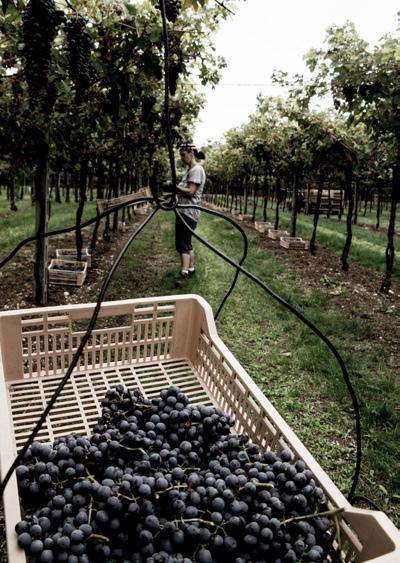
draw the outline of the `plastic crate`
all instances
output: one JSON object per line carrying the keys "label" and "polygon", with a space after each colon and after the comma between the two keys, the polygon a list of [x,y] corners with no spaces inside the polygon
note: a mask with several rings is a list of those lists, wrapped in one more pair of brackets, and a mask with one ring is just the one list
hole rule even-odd
{"label": "plastic crate", "polygon": [[[87,273],[87,262],[72,260],[65,260],[56,258],[51,260],[49,267],[48,265],[49,277],[49,283],[67,285],[82,286],[85,280]],[[71,266],[70,270],[64,270],[56,269],[58,265]],[[72,268],[78,265],[82,268],[78,271],[72,269]]]}
{"label": "plastic crate", "polygon": [[[56,258],[64,260],[77,260],[77,249],[56,249]],[[82,261],[86,262],[88,267],[91,267],[91,263],[92,255],[87,247],[82,249]]]}
{"label": "plastic crate", "polygon": [[281,237],[280,238],[280,246],[281,246],[287,249],[304,250],[308,249],[309,247],[309,242],[305,241],[301,238],[297,237],[289,237],[283,236]]}
{"label": "plastic crate", "polygon": [[[97,325],[70,380],[46,421],[38,437],[45,442],[73,431],[89,434],[100,413],[100,403],[107,389],[120,384],[131,388],[139,388],[148,399],[157,396],[160,390],[172,384],[180,385],[192,403],[214,404],[235,417],[236,423],[235,431],[247,434],[264,449],[290,448],[296,458],[303,458],[328,497],[330,506],[344,508],[341,520],[341,547],[346,561],[396,563],[400,562],[400,533],[386,515],[380,512],[353,508],[217,335],[211,307],[200,297],[195,294],[108,302],[102,305]],[[18,449],[24,442],[65,371],[84,333],[83,329],[94,310],[94,303],[0,312],[0,418],[1,422],[0,445],[0,474],[5,475]],[[25,554],[17,547],[14,524],[21,519],[16,479],[14,474],[6,488],[4,499],[9,563],[25,562]]]}
{"label": "plastic crate", "polygon": [[272,239],[273,240],[280,240],[281,237],[285,237],[289,236],[289,233],[286,231],[278,229],[269,229],[268,232],[268,238]]}
{"label": "plastic crate", "polygon": [[269,222],[259,221],[255,221],[254,225],[256,230],[262,233],[264,233],[270,229],[273,229],[273,224]]}
{"label": "plastic crate", "polygon": [[239,213],[237,216],[237,217],[239,220],[248,221],[252,221],[252,215],[248,214],[243,214]]}

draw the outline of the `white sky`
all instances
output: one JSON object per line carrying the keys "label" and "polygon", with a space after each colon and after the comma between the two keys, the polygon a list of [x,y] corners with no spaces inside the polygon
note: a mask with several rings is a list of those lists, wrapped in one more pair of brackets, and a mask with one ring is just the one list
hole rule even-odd
{"label": "white sky", "polygon": [[204,89],[207,97],[207,104],[201,113],[194,137],[195,144],[202,145],[208,140],[219,140],[224,132],[233,127],[242,125],[256,108],[256,97],[259,92],[265,95],[278,95],[283,92],[271,84],[271,73],[276,69],[288,71],[290,75],[307,72],[302,56],[311,48],[322,46],[326,30],[331,24],[342,25],[348,20],[354,22],[358,34],[372,45],[376,44],[385,33],[395,33],[398,21],[397,13],[400,9],[400,0],[241,0],[234,16],[230,16],[227,21],[222,23],[220,30],[215,38],[216,52],[226,59],[227,65],[223,72],[220,84],[213,89],[208,87]]}

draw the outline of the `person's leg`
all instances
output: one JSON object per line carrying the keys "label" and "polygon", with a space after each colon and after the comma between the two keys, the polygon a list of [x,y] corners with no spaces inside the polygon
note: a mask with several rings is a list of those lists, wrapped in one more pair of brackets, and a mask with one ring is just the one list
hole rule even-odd
{"label": "person's leg", "polygon": [[176,217],[175,240],[176,245],[176,249],[180,256],[181,271],[188,268],[187,263],[188,258],[190,250],[187,248],[187,244],[186,240],[187,236],[186,232],[187,230],[183,222],[178,215]]}
{"label": "person's leg", "polygon": [[194,268],[194,254],[192,246],[192,233],[187,226],[194,230],[196,227],[196,222],[190,218],[185,216],[183,221],[178,215],[176,218],[175,239],[176,249],[180,256],[182,268]]}
{"label": "person's leg", "polygon": [[185,271],[188,272],[190,267],[190,253],[182,253],[181,255],[180,253],[181,265],[181,271]]}
{"label": "person's leg", "polygon": [[195,273],[195,255],[193,250],[190,251],[189,260],[189,265],[188,269],[189,277],[193,276]]}
{"label": "person's leg", "polygon": [[[175,282],[176,287],[181,287],[188,277],[194,273],[194,254],[191,243],[192,234],[183,221],[178,216],[176,219],[176,248],[180,255],[181,269],[179,277]],[[196,226],[196,222],[185,216],[184,219],[190,227],[194,230]]]}
{"label": "person's leg", "polygon": [[193,250],[191,250],[189,256],[189,269],[194,270],[195,262],[195,255]]}
{"label": "person's leg", "polygon": [[[192,238],[192,234],[189,230],[189,241],[190,247],[189,258],[189,262],[188,266],[189,276],[193,275],[195,272],[195,254],[191,244]],[[188,223],[192,230],[196,230],[197,222],[192,219],[188,219]]]}

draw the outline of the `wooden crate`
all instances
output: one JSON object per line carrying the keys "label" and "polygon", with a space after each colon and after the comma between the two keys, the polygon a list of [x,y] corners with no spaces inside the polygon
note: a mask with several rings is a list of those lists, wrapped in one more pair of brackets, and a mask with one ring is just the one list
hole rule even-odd
{"label": "wooden crate", "polygon": [[274,227],[272,223],[268,222],[259,221],[255,221],[254,226],[255,224],[255,229],[260,232],[263,233],[267,232],[269,229],[273,229]]}
{"label": "wooden crate", "polygon": [[[56,249],[56,258],[63,260],[77,260],[77,253],[76,249]],[[91,267],[91,263],[92,257],[90,253],[88,248],[84,248],[82,251],[82,261],[86,262],[88,267]]]}
{"label": "wooden crate", "polygon": [[[123,195],[118,197],[107,199],[96,199],[96,208],[100,214],[106,211],[114,208],[119,205],[123,204],[127,204],[134,205],[136,201],[142,198],[147,197],[151,197],[151,192],[149,188],[142,188],[137,191],[131,194]],[[137,205],[145,205],[141,203]]]}
{"label": "wooden crate", "polygon": [[[70,260],[52,259],[48,267],[49,275],[49,283],[67,285],[81,286],[85,281],[87,273],[87,262]],[[70,265],[71,267],[79,265],[83,269],[79,271],[71,270],[59,270],[54,268],[59,265]]]}
{"label": "wooden crate", "polygon": [[284,236],[280,237],[280,245],[285,248],[290,249],[305,250],[309,248],[309,242],[305,241],[301,238],[297,237],[289,237]]}
{"label": "wooden crate", "polygon": [[268,232],[268,238],[272,239],[273,240],[278,240],[282,237],[289,236],[289,233],[286,231],[278,229],[269,229]]}
{"label": "wooden crate", "polygon": [[[322,189],[321,195],[320,212],[323,213],[330,212],[335,213],[339,213],[342,208],[344,200],[344,195],[342,190],[338,189],[330,189],[332,190]],[[316,208],[318,193],[318,189],[309,189],[309,206],[313,212]]]}
{"label": "wooden crate", "polygon": [[[154,297],[103,303],[97,324],[71,377],[40,431],[39,440],[49,441],[72,432],[89,435],[101,411],[101,401],[107,389],[121,384],[130,389],[138,388],[146,398],[156,397],[160,390],[172,384],[179,385],[193,404],[215,405],[236,419],[235,432],[246,434],[264,450],[289,448],[296,459],[302,458],[326,494],[330,508],[343,507],[340,523],[341,547],[335,542],[334,547],[343,553],[343,561],[398,563],[400,559],[400,532],[383,512],[353,508],[347,500],[218,336],[211,308],[202,297],[189,295]],[[92,303],[0,312],[0,471],[2,476],[8,470],[18,450],[29,435],[43,409],[62,378],[84,334],[81,327],[86,325],[96,305]],[[25,554],[18,546],[14,527],[21,517],[15,473],[6,487],[4,498],[8,557],[9,563],[25,563]]]}

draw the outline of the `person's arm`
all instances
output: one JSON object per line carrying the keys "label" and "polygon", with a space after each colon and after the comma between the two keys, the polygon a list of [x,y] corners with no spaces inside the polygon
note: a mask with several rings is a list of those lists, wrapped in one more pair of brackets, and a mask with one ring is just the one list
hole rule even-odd
{"label": "person's arm", "polygon": [[176,190],[186,197],[190,198],[194,196],[198,188],[198,184],[197,184],[193,182],[188,182],[185,187],[177,186]]}

